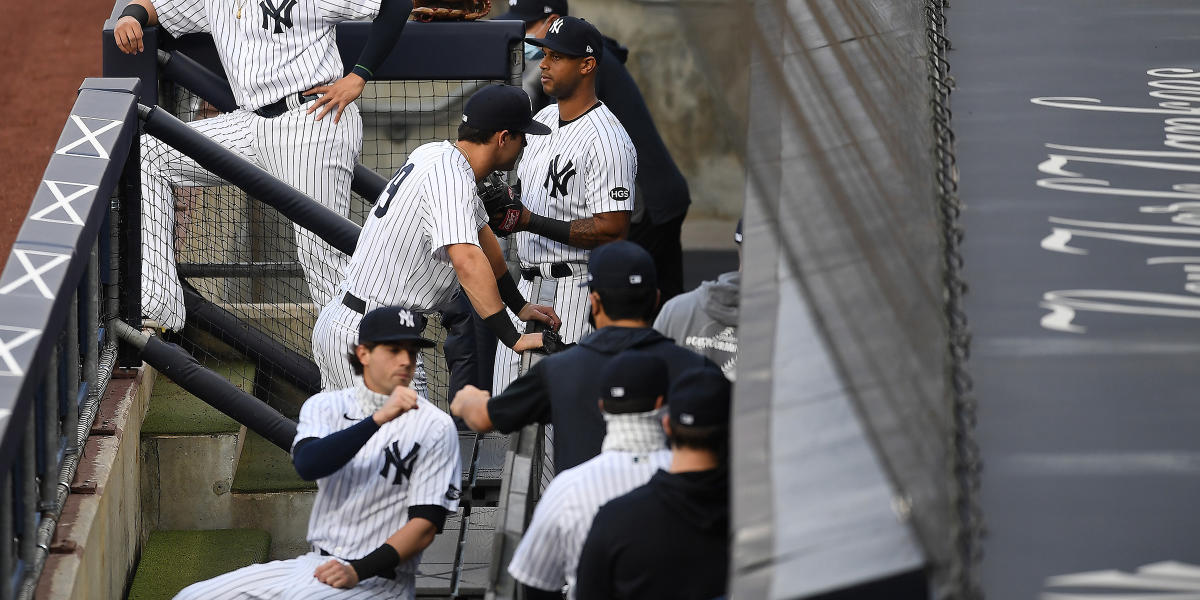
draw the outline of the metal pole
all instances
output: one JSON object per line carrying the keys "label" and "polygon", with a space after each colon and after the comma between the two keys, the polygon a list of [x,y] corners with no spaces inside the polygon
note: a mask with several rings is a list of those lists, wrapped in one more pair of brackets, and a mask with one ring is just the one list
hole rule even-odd
{"label": "metal pole", "polygon": [[44,472],[40,482],[41,492],[41,501],[38,506],[38,510],[51,510],[54,503],[58,460],[58,447],[60,438],[59,419],[60,388],[59,383],[59,358],[63,344],[62,335],[48,357],[45,370],[42,400],[43,419],[42,444]]}
{"label": "metal pole", "polygon": [[98,239],[91,251],[91,259],[89,263],[87,274],[86,295],[87,302],[85,332],[84,372],[87,377],[87,388],[89,396],[96,393],[99,386],[99,355],[100,351],[99,338],[99,323],[101,302],[105,297],[104,289],[99,277],[99,264],[100,244]]}
{"label": "metal pole", "polygon": [[13,570],[15,566],[13,551],[14,526],[13,519],[13,472],[12,467],[1,476],[0,489],[0,578],[0,600],[11,600],[13,596],[13,589],[11,585]]}
{"label": "metal pole", "polygon": [[66,438],[65,452],[71,455],[78,450],[75,441],[78,424],[78,401],[81,383],[80,359],[88,336],[82,334],[79,325],[79,310],[88,306],[86,301],[81,302],[80,297],[89,294],[88,282],[85,274],[84,281],[73,298],[67,322],[66,370],[67,376],[66,411],[63,421],[62,433]]}
{"label": "metal pole", "polygon": [[36,444],[37,440],[35,410],[30,406],[22,443],[22,469],[23,479],[21,487],[22,499],[22,526],[19,555],[27,569],[31,566],[35,558],[37,527],[38,489],[36,473]]}

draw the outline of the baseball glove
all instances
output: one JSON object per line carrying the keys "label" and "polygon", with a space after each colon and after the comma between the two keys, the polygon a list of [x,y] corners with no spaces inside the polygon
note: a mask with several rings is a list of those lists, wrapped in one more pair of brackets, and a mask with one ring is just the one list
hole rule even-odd
{"label": "baseball glove", "polygon": [[543,341],[543,347],[534,351],[548,354],[552,354],[569,349],[575,345],[574,343],[568,344],[564,342],[558,333],[552,330],[547,329],[542,331]]}
{"label": "baseball glove", "polygon": [[496,173],[492,173],[477,185],[477,192],[484,205],[485,211],[489,218],[489,225],[497,236],[502,237],[508,236],[516,230],[524,207],[520,200],[520,181],[510,187]]}
{"label": "baseball glove", "polygon": [[457,20],[476,20],[488,15],[491,9],[491,0],[414,0],[411,15],[411,19],[423,22]]}

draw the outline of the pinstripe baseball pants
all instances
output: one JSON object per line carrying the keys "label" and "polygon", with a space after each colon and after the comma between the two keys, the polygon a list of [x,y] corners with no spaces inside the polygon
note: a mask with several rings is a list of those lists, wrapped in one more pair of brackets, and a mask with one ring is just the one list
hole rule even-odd
{"label": "pinstripe baseball pants", "polygon": [[318,581],[314,576],[315,569],[332,558],[311,552],[296,558],[251,565],[186,587],[175,596],[175,600],[326,600],[409,599],[415,596],[413,581],[390,580],[382,577],[371,577],[349,589],[334,588]]}
{"label": "pinstripe baseball pants", "polygon": [[[590,312],[589,289],[578,285],[587,281],[587,273],[583,266],[573,264],[571,268],[584,271],[567,277],[553,279],[536,277],[531,281],[521,277],[518,288],[527,301],[538,303],[536,292],[544,279],[557,282],[553,306],[562,323],[559,333],[564,343],[573,343],[592,332],[594,328],[587,322]],[[492,395],[500,394],[519,375],[521,357],[498,341],[493,379]],[[519,332],[523,332],[526,325],[509,312],[510,317]],[[549,265],[544,265],[543,273],[549,270]]]}
{"label": "pinstripe baseball pants", "polygon": [[[242,109],[210,118],[189,122],[189,126],[341,215],[348,216],[350,187],[355,162],[361,150],[362,128],[358,107],[350,104],[336,126],[330,116],[316,122],[300,105],[277,117],[267,119]],[[171,330],[183,329],[185,315],[183,296],[176,267],[174,234],[176,205],[173,188],[223,185],[227,183],[201,167],[192,159],[150,135],[143,135],[141,161],[141,204],[143,224],[142,315]],[[304,270],[312,302],[321,307],[335,296],[348,258],[305,229],[294,226],[298,258]],[[229,215],[229,222],[211,224],[212,236],[232,236],[235,216]]]}

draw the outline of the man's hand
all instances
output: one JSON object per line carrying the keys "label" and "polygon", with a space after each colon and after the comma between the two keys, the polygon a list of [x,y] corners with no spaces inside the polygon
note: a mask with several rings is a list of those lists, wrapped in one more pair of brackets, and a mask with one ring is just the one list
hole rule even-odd
{"label": "man's hand", "polygon": [[520,320],[527,322],[531,320],[542,322],[552,329],[557,331],[561,325],[561,321],[552,307],[538,304],[527,303],[517,315]]}
{"label": "man's hand", "polygon": [[141,25],[135,17],[131,16],[126,16],[119,19],[114,30],[114,36],[117,46],[123,53],[130,54],[136,54],[144,51],[143,36],[143,30]]}
{"label": "man's hand", "polygon": [[523,334],[512,348],[513,351],[519,354],[527,350],[533,350],[542,348],[543,344],[543,334],[539,332],[537,333],[529,333]]}
{"label": "man's hand", "polygon": [[358,582],[358,577],[356,571],[348,564],[342,561],[336,559],[332,559],[321,565],[315,570],[314,575],[320,582],[333,587],[347,589],[355,587]]}
{"label": "man's hand", "polygon": [[366,81],[357,74],[350,73],[332,84],[314,87],[302,93],[306,95],[321,94],[320,98],[315,101],[307,110],[307,114],[311,114],[319,108],[323,108],[315,120],[319,121],[333,109],[337,109],[333,119],[335,124],[339,122],[344,109],[358,98],[364,89]]}
{"label": "man's hand", "polygon": [[489,391],[480,389],[472,385],[468,384],[459,390],[455,395],[451,403],[450,412],[453,416],[466,419],[465,411],[468,405],[481,402],[485,403],[491,396]]}
{"label": "man's hand", "polygon": [[405,413],[410,410],[418,409],[418,393],[409,387],[397,386],[384,404],[371,416],[376,424],[381,426]]}

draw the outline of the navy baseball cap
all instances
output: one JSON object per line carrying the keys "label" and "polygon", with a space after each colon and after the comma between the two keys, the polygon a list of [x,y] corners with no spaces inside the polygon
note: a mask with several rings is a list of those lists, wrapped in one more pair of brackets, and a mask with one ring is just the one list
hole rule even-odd
{"label": "navy baseball cap", "polygon": [[593,25],[580,18],[565,16],[555,21],[548,29],[545,37],[526,39],[527,43],[575,57],[585,57],[590,56],[599,61],[602,55],[603,43],[601,34]]}
{"label": "navy baseball cap", "polygon": [[495,18],[494,20],[519,20],[527,24],[544,18],[551,14],[563,16],[568,14],[568,4],[566,0],[508,0],[509,11]]}
{"label": "navy baseball cap", "polygon": [[468,99],[464,106],[462,121],[468,126],[483,131],[514,131],[538,135],[545,135],[551,132],[549,127],[533,119],[532,104],[526,92],[520,87],[503,84],[493,84],[479,90]]}
{"label": "navy baseball cap", "polygon": [[638,413],[654,410],[656,401],[659,396],[666,396],[668,389],[668,366],[664,360],[646,352],[630,350],[618,354],[603,367],[600,378],[601,384],[601,398],[604,403],[604,411],[611,414]]}
{"label": "navy baseball cap", "polygon": [[671,384],[668,392],[670,397],[669,412],[672,422],[687,426],[701,427],[729,425],[731,410],[731,399],[732,385],[719,369],[713,366],[704,366],[687,370],[679,375]]}
{"label": "navy baseball cap", "polygon": [[360,320],[358,344],[379,343],[410,342],[420,347],[435,347],[436,343],[421,336],[426,324],[425,318],[420,314],[407,308],[396,306],[389,306],[375,309],[369,312]]}
{"label": "navy baseball cap", "polygon": [[590,252],[587,281],[582,283],[578,287],[610,289],[646,288],[657,289],[656,269],[653,259],[645,249],[635,243],[624,240],[620,240],[599,246]]}

